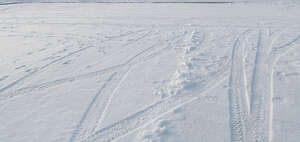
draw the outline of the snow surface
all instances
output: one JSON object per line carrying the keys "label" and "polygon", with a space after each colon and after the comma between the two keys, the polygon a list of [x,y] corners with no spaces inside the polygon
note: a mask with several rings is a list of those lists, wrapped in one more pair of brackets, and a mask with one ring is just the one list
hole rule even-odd
{"label": "snow surface", "polygon": [[108,142],[112,141],[123,142],[298,142],[300,138],[300,24],[300,7],[296,1],[282,1],[278,3],[194,4],[160,4],[142,3],[127,4],[57,3],[0,5],[0,142]]}

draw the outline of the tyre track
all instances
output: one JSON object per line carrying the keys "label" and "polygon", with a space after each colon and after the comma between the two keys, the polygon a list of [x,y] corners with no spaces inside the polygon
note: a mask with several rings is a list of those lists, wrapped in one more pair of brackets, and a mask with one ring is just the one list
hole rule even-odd
{"label": "tyre track", "polygon": [[247,76],[245,66],[245,43],[247,38],[252,31],[254,29],[247,29],[236,38],[234,42],[231,55],[232,55],[231,60],[231,69],[229,79],[229,88],[228,92],[229,100],[230,121],[231,135],[231,141],[234,142],[234,141],[239,142],[247,142],[247,118],[249,114],[250,110],[250,105],[248,92],[247,87]]}
{"label": "tyre track", "polygon": [[249,123],[249,127],[248,140],[251,142],[261,142],[268,141],[268,131],[266,131],[266,128],[268,128],[268,122],[265,122],[268,120],[266,115],[268,111],[267,109],[269,104],[268,103],[267,98],[270,93],[269,94],[268,77],[268,71],[269,67],[265,59],[267,56],[267,50],[268,46],[269,46],[265,40],[267,40],[266,34],[265,31],[260,30],[258,34],[257,49],[255,57],[255,61],[252,79],[251,90],[252,98],[251,96],[250,118],[248,122]]}
{"label": "tyre track", "polygon": [[[293,43],[299,40],[299,36],[294,39],[290,42],[284,45],[279,48],[274,47],[275,41],[279,38],[280,34],[273,34],[268,36],[268,32],[265,28],[259,31],[258,38],[258,44],[256,53],[255,62],[252,79],[251,91],[252,95],[251,102],[251,112],[249,118],[249,122],[248,122],[251,127],[249,127],[249,132],[248,137],[249,141],[262,142],[271,142],[273,137],[272,133],[273,115],[273,104],[272,99],[274,95],[274,67],[281,56],[282,56],[290,50],[284,51],[287,46],[298,45]],[[283,52],[282,54],[278,54],[273,51],[279,51]],[[293,49],[292,47],[288,49]]]}
{"label": "tyre track", "polygon": [[272,135],[273,107],[272,98],[274,95],[274,67],[279,59],[288,52],[296,47],[300,44],[300,36],[298,36],[294,39],[278,48],[274,47],[274,43],[280,36],[280,31],[279,34],[270,34],[267,29],[261,29],[258,33],[257,49],[255,57],[255,62],[252,76],[250,109],[245,109],[249,104],[247,101],[249,96],[247,96],[247,89],[246,85],[247,76],[245,72],[243,50],[238,48],[240,44],[240,38],[237,39],[234,45],[232,53],[232,64],[231,73],[229,81],[230,86],[229,93],[230,110],[231,136],[231,141],[266,142],[272,142],[273,133]]}
{"label": "tyre track", "polygon": [[200,94],[196,94],[199,95],[199,96],[194,95],[177,95],[168,97],[147,107],[142,110],[137,112],[130,116],[98,131],[94,134],[88,137],[87,139],[83,140],[83,142],[90,142],[94,141],[105,142],[109,142],[120,138],[134,132],[143,127],[158,119],[159,118],[175,109],[192,101],[198,99],[200,95],[202,95],[221,83],[222,82],[227,78],[223,76],[227,73],[221,72],[223,73],[217,74],[219,76],[212,76],[211,81],[203,85],[203,87],[199,89]]}
{"label": "tyre track", "polygon": [[230,117],[231,137],[231,141],[234,142],[246,142],[247,127],[246,124],[246,118],[248,114],[248,108],[246,100],[247,100],[245,95],[246,89],[244,77],[243,51],[240,41],[240,37],[238,38],[237,38],[234,44],[232,51],[232,58],[231,71],[229,81],[229,103]]}

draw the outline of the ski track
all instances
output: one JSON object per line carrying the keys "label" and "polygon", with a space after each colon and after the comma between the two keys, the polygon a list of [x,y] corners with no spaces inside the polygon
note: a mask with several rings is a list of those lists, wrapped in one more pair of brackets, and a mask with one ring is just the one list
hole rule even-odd
{"label": "ski track", "polygon": [[[77,126],[81,126],[80,127],[76,127],[76,129],[71,138],[69,142],[78,141],[76,137],[80,136],[79,140],[81,140],[85,139],[87,134],[93,134],[93,132],[97,131],[101,125],[101,123],[105,117],[106,116],[106,112],[114,96],[114,95],[128,75],[133,67],[140,62],[143,61],[143,55],[145,54],[155,47],[164,43],[160,41],[154,44],[154,45],[142,50],[127,61],[124,63],[122,68],[126,68],[124,69],[124,73],[119,73],[122,71],[117,71],[120,76],[118,80],[110,86],[109,85],[105,85],[106,89],[107,87],[111,87],[112,85],[116,85],[116,87],[111,88],[112,92],[111,93],[109,92],[103,93],[101,99],[93,99],[92,103],[89,106],[89,107]],[[83,120],[87,121],[90,124],[83,124]],[[176,38],[172,38],[170,39],[171,41],[176,39],[177,37]],[[92,118],[93,116],[91,115],[96,115],[96,117]],[[91,111],[92,108],[95,111]],[[97,97],[100,93],[96,93],[98,94]]]}
{"label": "ski track", "polygon": [[79,133],[82,128],[83,130],[82,126],[88,116],[88,115],[100,94],[101,94],[108,84],[113,78],[116,74],[116,72],[111,75],[110,76],[108,79],[96,94],[93,98],[91,102],[89,104],[87,108],[76,127],[69,141],[69,142],[73,142],[76,138],[77,134]]}
{"label": "ski track", "polygon": [[[134,59],[141,55],[146,53],[146,52],[154,47],[157,47],[157,44],[155,44],[155,45],[148,48],[144,50],[129,60],[126,65],[128,65],[128,69],[127,70],[122,77],[122,78],[119,82],[117,86],[113,91],[108,101],[108,102],[103,111],[103,116],[100,117],[97,122],[93,131],[94,132],[98,131],[101,127],[102,122],[106,115],[108,109],[114,96],[114,95],[120,87],[121,85],[127,77],[131,71],[133,67],[141,62],[152,59],[154,57],[156,57],[152,54],[157,55],[163,51],[164,50],[170,48],[169,44],[168,46],[167,47],[160,49],[157,51],[149,55],[150,56],[142,57],[146,59],[144,59],[134,62]],[[164,42],[169,42],[181,37],[182,36],[178,36],[173,38],[172,38]],[[163,44],[160,42],[158,42],[158,44]],[[132,62],[133,62],[131,66],[130,63]],[[172,43],[168,43],[170,44]]]}
{"label": "ski track", "polygon": [[103,110],[103,112],[101,116],[98,120],[98,123],[97,121],[94,129],[93,127],[93,132],[98,130],[101,126],[102,122],[105,117],[107,113],[107,110],[111,103],[115,94],[122,84],[129,74],[131,70],[133,67],[134,66],[129,66],[128,69],[127,68],[125,72],[122,76],[120,80],[117,84],[117,85],[113,90],[108,100],[108,101]]}

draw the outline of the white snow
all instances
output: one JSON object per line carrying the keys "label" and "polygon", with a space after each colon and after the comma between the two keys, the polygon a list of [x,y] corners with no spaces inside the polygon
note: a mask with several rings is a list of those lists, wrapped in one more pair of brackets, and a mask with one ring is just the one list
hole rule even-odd
{"label": "white snow", "polygon": [[212,4],[196,3],[52,3],[0,4],[0,142],[108,142],[112,141],[123,142],[279,142],[296,142],[300,140],[300,86],[300,4],[296,1],[281,1],[273,1]]}

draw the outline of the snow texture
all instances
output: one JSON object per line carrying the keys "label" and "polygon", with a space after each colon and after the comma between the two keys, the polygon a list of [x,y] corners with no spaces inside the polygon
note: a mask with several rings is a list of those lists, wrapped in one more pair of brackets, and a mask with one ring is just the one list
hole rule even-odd
{"label": "snow texture", "polygon": [[[50,1],[35,1],[39,3],[22,3],[34,1],[1,1],[0,15],[0,142],[168,142],[296,142],[300,140],[300,56],[300,4],[296,1],[274,1],[231,3],[93,3],[42,3]],[[54,1],[50,2],[75,2],[73,1]]]}

